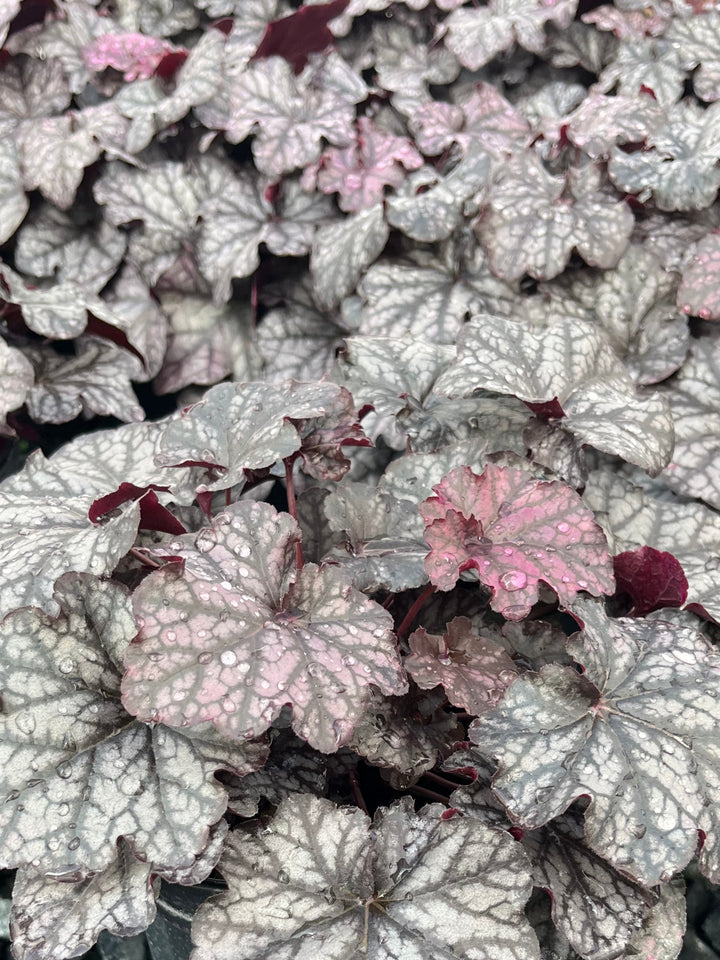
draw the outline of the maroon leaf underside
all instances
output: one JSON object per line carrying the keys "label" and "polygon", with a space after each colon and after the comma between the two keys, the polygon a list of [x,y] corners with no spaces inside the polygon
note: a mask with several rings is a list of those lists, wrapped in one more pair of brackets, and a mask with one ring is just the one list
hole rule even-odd
{"label": "maroon leaf underside", "polygon": [[644,546],[636,550],[626,551],[615,556],[613,560],[618,594],[628,594],[633,603],[633,614],[641,616],[664,607],[682,607],[688,596],[688,582],[682,567],[678,560],[669,552],[664,552],[648,546]]}

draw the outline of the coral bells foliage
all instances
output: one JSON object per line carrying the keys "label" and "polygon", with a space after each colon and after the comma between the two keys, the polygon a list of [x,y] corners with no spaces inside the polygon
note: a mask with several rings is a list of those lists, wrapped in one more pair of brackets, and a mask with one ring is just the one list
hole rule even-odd
{"label": "coral bells foliage", "polygon": [[684,933],[686,867],[709,886],[720,882],[720,65],[720,11],[701,0],[577,4],[576,0],[101,0],[6,1],[0,12],[0,869],[14,872],[10,932],[15,960],[62,960],[79,954],[138,960],[147,928],[153,956],[200,960],[676,960]]}

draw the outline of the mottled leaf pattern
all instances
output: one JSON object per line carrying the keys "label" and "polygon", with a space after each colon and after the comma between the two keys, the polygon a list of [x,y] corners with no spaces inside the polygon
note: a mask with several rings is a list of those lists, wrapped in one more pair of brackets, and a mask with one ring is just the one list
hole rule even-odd
{"label": "mottled leaf pattern", "polygon": [[693,245],[692,254],[688,258],[682,274],[682,281],[677,292],[677,304],[684,313],[695,315],[707,320],[720,320],[720,234],[714,233],[705,237]]}
{"label": "mottled leaf pattern", "polygon": [[103,870],[76,883],[72,883],[43,876],[41,872],[26,868],[19,870],[13,889],[13,908],[10,919],[14,950],[20,960],[41,955],[49,960],[65,960],[69,951],[78,955],[90,948],[104,929],[116,936],[128,937],[144,931],[155,918],[155,894],[159,883],[151,878],[151,865],[135,859],[127,844],[121,842],[117,860]]}
{"label": "mottled leaf pattern", "polygon": [[422,627],[408,638],[411,654],[404,661],[405,668],[421,689],[431,689],[439,684],[443,686],[450,703],[477,715],[494,706],[502,697],[505,687],[516,677],[516,670],[510,658],[494,641],[475,634],[470,620],[464,617],[457,617],[449,622],[444,636],[430,634]]}
{"label": "mottled leaf pattern", "polygon": [[2,757],[4,804],[0,818],[5,865],[33,865],[37,859],[53,874],[100,872],[115,861],[117,837],[126,836],[137,855],[164,868],[190,867],[209,840],[209,827],[223,815],[228,797],[213,775],[220,766],[244,774],[264,761],[262,744],[241,745],[218,736],[212,729],[182,732],[134,721],[118,703],[124,650],[137,631],[128,595],[122,586],[81,575],[68,575],[58,584],[55,595],[63,614],[57,621],[28,608],[12,614],[1,626],[2,640],[3,734]]}
{"label": "mottled leaf pattern", "polygon": [[387,242],[389,230],[384,218],[382,204],[377,204],[350,217],[318,229],[313,242],[311,257],[311,272],[319,305],[330,308],[353,291],[364,270],[378,257]]}
{"label": "mottled leaf pattern", "polygon": [[[417,815],[406,801],[378,811],[373,840],[368,817],[358,809],[337,808],[329,801],[303,796],[283,801],[271,825],[255,839],[232,834],[219,868],[229,884],[228,892],[202,906],[193,921],[196,960],[218,960],[237,956],[233,938],[242,937],[243,951],[248,960],[272,955],[280,960],[321,954],[329,960],[371,955],[379,960],[432,956],[449,949],[461,960],[539,960],[538,944],[521,910],[531,891],[526,863],[521,851],[508,836],[490,830],[473,817],[442,820],[442,806],[427,806]],[[443,887],[446,876],[453,883]]]}
{"label": "mottled leaf pattern", "polygon": [[142,623],[138,640],[129,648],[122,696],[129,711],[146,719],[155,718],[179,727],[211,721],[228,736],[248,739],[266,730],[285,704],[293,706],[293,726],[299,736],[323,752],[332,752],[350,738],[373,683],[389,694],[406,690],[402,669],[392,641],[391,618],[380,606],[359,593],[339,570],[308,565],[298,572],[294,553],[300,532],[292,519],[266,504],[240,503],[214,519],[213,526],[200,532],[193,542],[170,547],[171,555],[184,557],[184,572],[167,568],[150,575],[135,593],[135,610]]}
{"label": "mottled leaf pattern", "polygon": [[577,591],[584,590],[596,595],[613,591],[614,580],[604,535],[575,492],[558,481],[544,483],[536,481],[525,471],[488,465],[480,476],[464,466],[453,470],[434,488],[435,496],[421,503],[420,511],[426,525],[425,538],[431,548],[424,565],[432,582],[442,590],[452,590],[462,570],[472,568],[493,593],[492,606],[510,620],[519,620],[526,616],[537,599],[539,581],[547,582],[557,594],[562,605],[570,605]]}
{"label": "mottled leaf pattern", "polygon": [[710,878],[718,877],[717,796],[720,779],[718,775],[716,686],[720,677],[720,658],[704,637],[692,629],[657,621],[609,620],[599,605],[588,602],[576,606],[585,628],[568,643],[571,655],[586,668],[584,675],[554,664],[518,679],[508,691],[500,707],[475,721],[471,737],[483,750],[501,761],[493,788],[515,819],[528,828],[538,827],[564,811],[571,801],[585,793],[591,797],[585,828],[588,843],[622,871],[650,886],[680,870],[695,852],[698,829],[706,835],[701,861]]}

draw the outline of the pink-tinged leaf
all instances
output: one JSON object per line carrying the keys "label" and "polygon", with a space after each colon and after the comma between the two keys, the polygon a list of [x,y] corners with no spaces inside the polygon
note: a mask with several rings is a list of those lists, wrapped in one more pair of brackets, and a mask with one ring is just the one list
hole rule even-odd
{"label": "pink-tinged leaf", "polygon": [[210,468],[210,477],[205,489],[209,491],[226,489],[245,480],[245,470],[267,467],[299,450],[307,472],[318,479],[333,476],[338,480],[350,466],[341,453],[342,443],[363,443],[364,435],[357,421],[350,394],[342,387],[328,382],[300,383],[290,380],[283,383],[254,382],[241,384],[223,383],[211,388],[202,400],[188,408],[176,420],[168,422],[163,433],[157,464],[174,467],[186,463],[198,463]]}
{"label": "pink-tinged leaf", "polygon": [[[501,168],[499,176],[490,189],[489,209],[480,219],[477,229],[488,252],[492,269],[505,280],[517,280],[526,272],[538,279],[549,279],[564,271],[574,248],[589,265],[605,268],[614,267],[626,247],[634,222],[628,206],[597,190],[584,190],[580,176],[557,177],[547,173],[537,153],[527,152],[515,156]],[[597,169],[585,172],[585,186],[590,186],[597,178]]]}
{"label": "pink-tinged leaf", "polygon": [[[583,835],[583,818],[580,810],[572,809],[545,826],[531,831],[516,827],[516,837],[531,861],[535,885],[548,891],[552,899],[552,919],[557,928],[579,954],[588,960],[604,960],[626,949],[637,933],[647,912],[657,901],[656,894],[635,884],[612,867],[606,860],[587,845]],[[471,747],[449,757],[443,766],[447,771],[459,768],[464,775],[474,777],[474,782],[453,792],[448,800],[452,806],[469,816],[476,816],[489,826],[511,831],[513,826],[505,808],[491,789],[495,765]],[[574,951],[568,960],[580,960]]]}
{"label": "pink-tinged leaf", "polygon": [[[247,957],[322,957],[328,960],[365,956],[378,960],[451,955],[459,960],[519,960],[539,960],[538,943],[522,911],[532,889],[526,857],[508,834],[492,830],[473,817],[443,818],[445,808],[439,804],[428,805],[415,814],[410,797],[377,811],[372,827],[368,816],[357,808],[338,808],[328,800],[301,796],[285,799],[268,827],[253,838],[240,830],[231,834],[219,867],[230,889],[201,907],[193,919],[192,939],[196,945],[195,960],[232,960],[240,941]],[[258,894],[248,899],[249,884]]]}
{"label": "pink-tinged leaf", "polygon": [[425,773],[446,757],[453,748],[453,744],[465,736],[465,730],[452,712],[444,709],[445,699],[443,694],[421,694],[413,684],[409,693],[402,697],[384,697],[376,693],[372,696],[363,716],[357,725],[348,746],[369,764],[381,769],[383,778],[395,789],[402,790],[415,783]]}
{"label": "pink-tinged leaf", "polygon": [[334,38],[328,27],[328,23],[342,14],[350,0],[332,0],[316,6],[303,6],[287,17],[275,20],[268,24],[264,35],[252,59],[256,59],[279,56],[286,60],[298,74],[303,69],[310,54],[321,51],[334,42]]}
{"label": "pink-tinged leaf", "polygon": [[694,315],[706,320],[720,320],[720,233],[712,233],[693,245],[689,252],[682,273],[682,281],[677,293],[677,304],[685,314]]}
{"label": "pink-tinged leaf", "polygon": [[545,24],[549,21],[556,22],[561,27],[567,27],[573,18],[577,4],[574,0],[530,0],[492,0],[486,8],[462,8],[451,13],[441,26],[439,31],[449,49],[454,52],[464,66],[474,71],[485,65],[499,53],[508,49],[516,42],[526,49],[540,53],[545,43]]}
{"label": "pink-tinged leaf", "polygon": [[323,139],[338,146],[349,145],[354,139],[355,105],[367,97],[367,86],[336,54],[322,63],[310,66],[298,77],[293,76],[290,66],[279,56],[254,64],[233,80],[229,95],[228,118],[225,129],[227,139],[234,143],[244,140],[251,132],[255,132],[252,147],[256,165],[261,173],[275,180],[290,171],[307,166],[319,159]]}
{"label": "pink-tinged leaf", "polygon": [[313,239],[310,266],[315,296],[319,306],[326,308],[333,307],[344,297],[352,293],[367,267],[377,258],[384,248],[389,236],[389,229],[385,220],[383,204],[377,205],[333,223],[318,228]]}
{"label": "pink-tinged leaf", "polygon": [[255,379],[260,372],[261,362],[258,350],[252,339],[253,333],[249,309],[243,310],[237,305],[216,307],[209,299],[197,296],[169,293],[160,297],[163,313],[169,317],[169,333],[167,350],[162,361],[162,366],[153,383],[154,390],[160,394],[178,391],[191,384],[207,386],[217,383],[232,373],[233,380],[243,381]]}
{"label": "pink-tinged leaf", "polygon": [[575,491],[558,481],[538,482],[523,471],[489,464],[479,476],[466,467],[456,468],[434,487],[435,495],[421,504],[420,511],[426,524],[425,538],[431,549],[424,566],[432,582],[442,590],[452,590],[462,570],[472,568],[477,570],[481,582],[489,586],[494,594],[490,605],[510,620],[523,620],[537,600],[540,580],[547,584],[557,593],[561,606],[569,606],[578,591],[583,590],[596,595],[613,593],[614,587],[611,559],[604,534]]}
{"label": "pink-tinged leaf", "polygon": [[608,167],[610,179],[618,189],[636,195],[642,203],[652,197],[658,209],[671,211],[702,210],[713,203],[720,185],[720,104],[713,104],[706,109],[688,99],[668,109],[665,124],[646,138],[645,150],[627,153],[618,147],[613,148]]}
{"label": "pink-tinged leaf", "polygon": [[76,357],[61,355],[48,348],[35,348],[28,351],[28,356],[35,362],[36,382],[29,392],[26,401],[29,414],[39,423],[65,423],[82,414],[89,419],[92,415],[113,416],[122,421],[131,422],[145,419],[145,413],[132,389],[131,380],[139,378],[142,364],[131,353],[97,337],[84,337],[78,344]]}
{"label": "pink-tinged leaf", "polygon": [[4,339],[0,339],[0,434],[9,435],[9,429],[5,423],[5,416],[22,405],[34,383],[34,371],[32,365],[20,350],[8,345]]}
{"label": "pink-tinged leaf", "polygon": [[671,553],[681,565],[688,582],[687,608],[696,610],[700,615],[720,622],[720,520],[717,513],[699,502],[683,502],[677,499],[655,498],[616,473],[594,471],[590,476],[583,497],[606,529],[615,553],[632,550],[645,545]]}
{"label": "pink-tinged leaf", "polygon": [[681,952],[687,925],[687,906],[685,884],[682,878],[677,878],[667,883],[662,884],[658,889],[658,902],[649,909],[641,926],[631,939],[628,950],[629,957],[634,950],[637,957],[647,957],[653,960],[676,960]]}
{"label": "pink-tinged leaf", "polygon": [[675,48],[682,64],[687,70],[692,71],[692,82],[696,95],[704,101],[714,101],[720,99],[720,50],[718,46],[718,38],[720,34],[720,14],[717,9],[710,7],[706,11],[691,17],[673,17],[665,37]]}
{"label": "pink-tinged leaf", "polygon": [[467,92],[462,93],[457,102],[462,109],[465,119],[464,126],[455,139],[465,152],[474,143],[489,153],[495,162],[501,163],[505,158],[526,148],[530,144],[531,134],[529,124],[522,114],[503,97],[495,85],[485,82],[479,82]]}
{"label": "pink-tinged leaf", "polygon": [[91,948],[103,929],[116,936],[129,937],[144,931],[156,917],[155,897],[159,889],[159,881],[151,876],[152,864],[142,862],[134,857],[127,842],[120,842],[117,861],[98,873],[76,882],[47,877],[31,868],[24,868],[19,871],[14,884],[10,931],[16,960],[65,960],[69,956],[78,956]]}
{"label": "pink-tinged leaf", "polygon": [[55,596],[63,613],[56,620],[30,607],[11,614],[0,627],[3,652],[0,661],[3,695],[1,762],[5,802],[0,813],[0,827],[5,838],[2,865],[31,865],[39,858],[46,872],[84,874],[102,870],[116,860],[118,837],[127,837],[138,857],[169,869],[190,867],[210,840],[210,828],[224,813],[228,796],[213,774],[222,767],[241,775],[261,765],[267,753],[263,743],[241,744],[222,737],[213,728],[183,732],[135,721],[119,705],[120,679],[125,649],[137,632],[130,599],[124,586],[72,573],[58,583]]}
{"label": "pink-tinged leaf", "polygon": [[10,139],[0,141],[0,244],[11,238],[18,227],[22,222],[29,207],[29,201],[26,195],[21,170],[20,160],[16,144]]}
{"label": "pink-tinged leaf", "polygon": [[470,621],[465,617],[457,617],[448,623],[444,636],[429,633],[422,627],[409,636],[410,655],[404,661],[406,669],[421,689],[431,689],[441,683],[451,704],[476,715],[491,709],[501,698],[507,685],[515,679],[517,671],[510,657],[492,640],[476,634]]}
{"label": "pink-tinged leaf", "polygon": [[594,159],[607,158],[615,144],[642,143],[662,126],[665,116],[662,108],[655,98],[645,91],[634,96],[610,95],[591,92],[573,112],[568,119],[566,133],[567,138]]}
{"label": "pink-tinged leaf", "polygon": [[633,614],[639,616],[667,607],[682,607],[687,599],[688,583],[681,565],[671,553],[658,551],[654,548],[646,546],[637,550],[624,552],[616,555],[613,561],[618,594],[627,594],[633,602]]}
{"label": "pink-tinged leaf", "polygon": [[582,22],[596,26],[598,30],[612,32],[617,38],[639,41],[646,37],[652,37],[661,36],[667,28],[669,19],[667,13],[649,5],[643,9],[619,9],[610,5],[603,5],[582,15]]}
{"label": "pink-tinged leaf", "polygon": [[184,559],[184,572],[166,568],[149,575],[135,593],[135,612],[142,624],[138,640],[129,647],[122,695],[129,710],[140,717],[161,719],[176,727],[211,721],[226,735],[247,740],[265,731],[287,703],[293,707],[293,729],[319,751],[329,753],[348,741],[366,703],[371,682],[389,694],[402,694],[406,688],[402,667],[392,639],[392,618],[380,605],[358,593],[339,569],[308,564],[298,571],[295,548],[301,533],[292,518],[263,503],[241,502],[215,518],[212,527],[169,548],[172,556]]}
{"label": "pink-tinged leaf", "polygon": [[718,730],[720,715],[716,694],[720,675],[720,655],[698,631],[659,620],[609,619],[600,604],[579,600],[575,608],[585,630],[569,640],[568,651],[586,670],[581,676],[574,669],[552,665],[519,678],[508,690],[500,707],[474,721],[470,736],[483,752],[500,760],[500,769],[492,787],[517,823],[531,830],[561,814],[575,798],[586,795],[592,799],[584,820],[587,844],[627,875],[650,887],[684,868],[696,850],[699,830],[705,835],[700,867],[713,882],[720,876]]}
{"label": "pink-tinged leaf", "polygon": [[136,33],[113,34],[109,33],[97,38],[82,51],[83,61],[86,67],[93,72],[100,72],[110,67],[123,73],[123,80],[128,81],[150,78],[166,54],[181,50],[172,44],[157,37]]}
{"label": "pink-tinged leaf", "polygon": [[405,178],[404,170],[414,170],[422,165],[423,159],[408,138],[396,136],[375,126],[370,118],[360,117],[357,122],[356,140],[346,148],[330,148],[323,153],[320,159],[316,185],[324,194],[339,193],[339,207],[346,212],[357,212],[372,206],[382,199],[385,187],[399,188]]}

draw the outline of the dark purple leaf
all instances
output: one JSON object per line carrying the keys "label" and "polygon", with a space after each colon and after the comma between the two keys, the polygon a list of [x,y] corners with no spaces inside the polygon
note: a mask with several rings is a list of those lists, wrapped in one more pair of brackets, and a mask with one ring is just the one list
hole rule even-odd
{"label": "dark purple leaf", "polygon": [[613,558],[614,570],[618,593],[628,595],[633,603],[633,615],[641,616],[664,607],[682,607],[687,599],[688,583],[681,565],[671,553],[659,551],[652,547],[646,546],[637,550],[620,553]]}
{"label": "dark purple leaf", "polygon": [[304,5],[289,16],[269,23],[262,39],[252,59],[257,59],[278,56],[284,58],[298,74],[306,64],[309,54],[323,50],[333,42],[334,38],[327,25],[329,21],[339,16],[348,5],[349,0],[333,0],[316,6]]}

